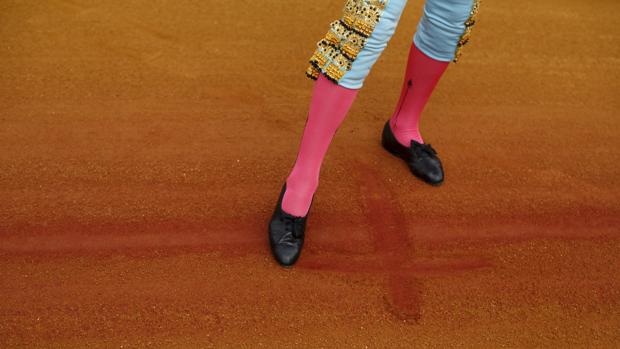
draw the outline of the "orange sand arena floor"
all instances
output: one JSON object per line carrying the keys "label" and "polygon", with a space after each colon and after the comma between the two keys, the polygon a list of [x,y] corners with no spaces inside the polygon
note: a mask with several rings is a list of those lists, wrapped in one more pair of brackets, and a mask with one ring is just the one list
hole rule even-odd
{"label": "orange sand arena floor", "polygon": [[620,98],[620,2],[613,0],[484,1],[472,38],[459,63],[451,65],[430,101],[422,121],[424,138],[440,152],[446,168],[446,183],[437,189],[411,177],[404,163],[383,151],[379,143],[381,129],[397,102],[409,44],[422,8],[422,0],[411,0],[391,41],[375,66],[329,150],[307,228],[308,238],[299,263],[290,271],[277,266],[267,244],[267,225],[283,182],[294,163],[310,100],[312,83],[303,73],[316,43],[341,11],[344,0],[182,1],[3,0],[0,11],[0,348],[291,348],[465,348],[532,347],[611,348],[620,346]]}

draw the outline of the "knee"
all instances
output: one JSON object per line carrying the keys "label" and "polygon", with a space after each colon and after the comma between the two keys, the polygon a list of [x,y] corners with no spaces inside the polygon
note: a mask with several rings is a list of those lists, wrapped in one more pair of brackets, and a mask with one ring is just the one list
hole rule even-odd
{"label": "knee", "polygon": [[427,0],[424,7],[423,15],[418,25],[414,40],[417,46],[426,54],[435,59],[445,61],[450,61],[454,59],[456,50],[460,40],[467,30],[468,22],[472,16],[476,0]]}
{"label": "knee", "polygon": [[429,0],[425,3],[423,16],[427,23],[430,29],[444,33],[447,35],[453,32],[463,32],[465,25],[465,23],[470,16],[475,0]]}

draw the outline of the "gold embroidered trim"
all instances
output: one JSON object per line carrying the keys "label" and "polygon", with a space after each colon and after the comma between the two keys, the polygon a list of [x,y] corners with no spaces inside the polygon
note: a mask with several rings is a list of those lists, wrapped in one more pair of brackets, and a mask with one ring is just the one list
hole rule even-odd
{"label": "gold embroidered trim", "polygon": [[366,43],[368,38],[374,29],[379,20],[388,0],[346,0],[341,18],[330,23],[330,28],[323,38],[317,42],[317,47],[309,60],[309,64],[306,71],[306,77],[316,80],[321,71],[329,79],[337,83],[347,71],[351,69],[353,62]]}
{"label": "gold embroidered trim", "polygon": [[480,2],[480,0],[474,0],[473,3],[469,18],[465,22],[465,30],[458,42],[457,45],[453,62],[456,63],[459,59],[462,54],[462,47],[468,43],[471,35],[471,31],[477,20]]}

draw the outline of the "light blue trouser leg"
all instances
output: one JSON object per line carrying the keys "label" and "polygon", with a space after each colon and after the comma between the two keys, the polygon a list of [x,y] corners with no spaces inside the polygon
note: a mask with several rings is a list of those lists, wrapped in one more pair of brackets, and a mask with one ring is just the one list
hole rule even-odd
{"label": "light blue trouser leg", "polygon": [[[423,14],[418,24],[413,40],[417,47],[424,53],[434,59],[442,61],[453,61],[458,42],[465,29],[465,23],[469,17],[473,4],[473,0],[426,0]],[[388,43],[396,29],[407,0],[389,0],[378,22],[363,48],[353,62],[350,70],[345,73],[339,81],[339,85],[353,89],[361,88],[372,67]]]}
{"label": "light blue trouser leg", "polygon": [[339,85],[353,89],[358,89],[362,87],[365,79],[380,55],[387,45],[397,26],[403,10],[408,0],[388,0],[379,20],[370,36],[352,64],[350,70],[345,73],[339,81]]}
{"label": "light blue trouser leg", "polygon": [[465,30],[465,23],[470,16],[473,4],[473,0],[428,0],[425,2],[423,14],[418,24],[417,29],[413,40],[418,49],[433,59],[441,61],[451,61],[455,58],[455,54],[458,43]]}

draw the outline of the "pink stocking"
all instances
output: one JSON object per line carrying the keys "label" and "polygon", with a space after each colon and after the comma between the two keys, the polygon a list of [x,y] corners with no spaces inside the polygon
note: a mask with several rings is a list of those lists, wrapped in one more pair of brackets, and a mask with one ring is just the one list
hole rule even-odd
{"label": "pink stocking", "polygon": [[286,190],[282,200],[282,209],[289,214],[302,217],[307,215],[313,196],[319,184],[319,175],[322,162],[334,135],[345,117],[356,96],[359,89],[350,89],[339,85],[327,79],[323,74],[319,74],[318,78],[314,83],[313,91],[309,110],[297,158],[294,166],[286,181]]}
{"label": "pink stocking", "polygon": [[393,115],[390,119],[390,125],[396,139],[404,146],[409,147],[411,138],[420,143],[424,143],[419,131],[419,120],[422,112],[434,88],[449,64],[448,62],[434,60],[423,53],[412,42],[410,47],[405,75],[400,98]]}

